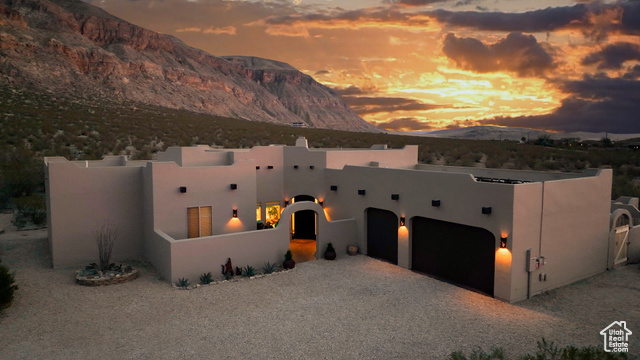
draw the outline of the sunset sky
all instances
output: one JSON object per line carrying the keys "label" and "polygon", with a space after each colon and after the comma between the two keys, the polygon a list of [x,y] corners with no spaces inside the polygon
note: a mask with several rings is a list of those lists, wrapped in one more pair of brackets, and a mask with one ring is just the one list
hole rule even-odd
{"label": "sunset sky", "polygon": [[93,0],[89,2],[123,19],[152,30],[175,36],[190,45],[215,55],[240,55],[264,57],[288,63],[335,90],[361,117],[383,128],[394,130],[429,130],[491,124],[563,131],[607,131],[615,133],[640,133],[640,1],[516,0],[291,0],[257,1],[182,0]]}

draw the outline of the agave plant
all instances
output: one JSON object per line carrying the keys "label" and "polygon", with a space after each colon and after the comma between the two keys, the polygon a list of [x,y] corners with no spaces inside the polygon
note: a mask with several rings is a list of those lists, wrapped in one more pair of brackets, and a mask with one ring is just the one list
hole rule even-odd
{"label": "agave plant", "polygon": [[207,272],[209,273],[202,274],[200,277],[200,283],[204,285],[209,284],[213,281],[211,272]]}
{"label": "agave plant", "polygon": [[177,286],[179,287],[186,288],[190,286],[190,284],[187,278],[179,278],[178,283],[177,281]]}
{"label": "agave plant", "polygon": [[242,276],[246,277],[250,277],[255,275],[256,274],[255,269],[251,266],[247,265],[243,270],[242,272]]}
{"label": "agave plant", "polygon": [[276,264],[271,264],[270,262],[266,262],[263,267],[262,269],[264,274],[270,274],[274,272],[278,269],[278,265]]}

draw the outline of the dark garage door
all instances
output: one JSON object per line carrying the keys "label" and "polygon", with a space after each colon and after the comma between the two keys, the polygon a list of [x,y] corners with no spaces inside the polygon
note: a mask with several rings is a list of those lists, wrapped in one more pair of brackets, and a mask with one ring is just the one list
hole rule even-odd
{"label": "dark garage door", "polygon": [[412,269],[417,271],[426,273],[493,296],[496,246],[493,234],[485,229],[420,217],[414,217],[412,224]]}
{"label": "dark garage door", "polygon": [[376,258],[388,261],[393,264],[397,264],[398,252],[398,220],[396,214],[390,211],[373,208],[367,209],[367,255]]}

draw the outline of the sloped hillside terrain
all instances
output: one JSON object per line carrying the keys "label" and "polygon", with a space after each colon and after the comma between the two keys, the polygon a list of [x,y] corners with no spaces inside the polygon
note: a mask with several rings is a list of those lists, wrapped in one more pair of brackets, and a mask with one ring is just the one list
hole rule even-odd
{"label": "sloped hillside terrain", "polygon": [[188,46],[176,38],[142,28],[115,17],[98,8],[78,0],[0,0],[0,81],[36,90],[68,94],[80,98],[101,98],[133,101],[170,108],[187,110],[234,118],[284,124],[304,121],[309,127],[328,128],[355,131],[378,131],[376,127],[361,119],[329,89],[289,65],[265,59],[251,58],[231,58],[227,60]]}

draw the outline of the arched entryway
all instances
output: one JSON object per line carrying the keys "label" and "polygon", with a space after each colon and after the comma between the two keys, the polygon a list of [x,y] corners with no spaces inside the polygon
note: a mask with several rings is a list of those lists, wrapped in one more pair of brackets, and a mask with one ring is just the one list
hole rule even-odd
{"label": "arched entryway", "polygon": [[[291,232],[290,249],[292,252],[294,260],[298,263],[308,261],[315,260],[317,248],[316,244],[318,223],[318,216],[314,210],[299,210],[291,215]],[[316,200],[313,196],[305,195],[297,195],[292,200],[292,204],[303,202],[303,201],[316,202]]]}
{"label": "arched entryway", "polygon": [[[317,226],[317,214],[312,210],[301,210],[292,215],[292,239],[297,239],[316,240]],[[316,200],[313,196],[305,195],[298,195],[293,198],[292,202],[294,203],[302,201],[308,201],[315,202]]]}

